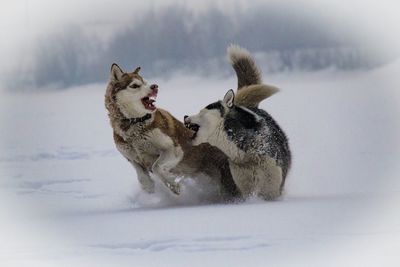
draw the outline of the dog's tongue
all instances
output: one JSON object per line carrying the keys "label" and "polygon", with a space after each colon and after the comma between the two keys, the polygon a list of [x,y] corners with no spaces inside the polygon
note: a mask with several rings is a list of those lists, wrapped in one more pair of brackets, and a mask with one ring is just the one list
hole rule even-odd
{"label": "dog's tongue", "polygon": [[157,109],[156,108],[154,104],[155,101],[156,103],[155,97],[153,96],[149,96],[151,97],[146,97],[142,99],[142,102],[146,109],[153,110]]}

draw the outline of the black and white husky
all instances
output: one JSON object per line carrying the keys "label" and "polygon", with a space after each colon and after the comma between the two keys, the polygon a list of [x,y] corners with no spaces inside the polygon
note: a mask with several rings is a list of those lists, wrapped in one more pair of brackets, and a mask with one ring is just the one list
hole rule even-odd
{"label": "black and white husky", "polygon": [[248,51],[237,46],[232,46],[227,49],[229,57],[238,77],[238,91],[235,100],[235,94],[233,90],[229,90],[222,101],[218,101],[208,105],[195,116],[185,116],[185,125],[197,132],[193,137],[193,145],[208,143],[218,148],[227,155],[232,175],[235,183],[243,197],[256,196],[268,200],[275,199],[281,195],[291,162],[291,155],[286,135],[272,117],[265,111],[258,108],[258,104],[264,99],[277,92],[275,87],[261,83],[261,73]]}

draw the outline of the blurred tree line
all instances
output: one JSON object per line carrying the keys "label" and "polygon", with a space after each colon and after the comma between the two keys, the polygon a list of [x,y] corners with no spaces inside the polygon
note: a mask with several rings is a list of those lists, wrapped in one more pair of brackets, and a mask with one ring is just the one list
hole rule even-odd
{"label": "blurred tree line", "polygon": [[80,25],[70,25],[55,33],[47,35],[37,42],[32,55],[32,66],[26,70],[20,82],[35,87],[44,87],[54,85],[61,88],[69,86],[104,81],[108,79],[110,64],[115,62],[127,70],[132,70],[137,66],[142,66],[144,76],[168,76],[178,71],[203,75],[229,75],[233,73],[225,58],[227,44],[235,43],[245,47],[254,53],[264,72],[295,71],[311,71],[327,68],[352,69],[369,67],[378,64],[376,60],[368,56],[368,53],[348,40],[328,31],[313,18],[282,9],[272,9],[256,7],[243,12],[238,11],[228,14],[216,8],[211,7],[202,12],[196,13],[182,6],[171,6],[160,9],[149,9],[123,27],[119,28],[108,42],[104,42],[99,36],[86,31]]}

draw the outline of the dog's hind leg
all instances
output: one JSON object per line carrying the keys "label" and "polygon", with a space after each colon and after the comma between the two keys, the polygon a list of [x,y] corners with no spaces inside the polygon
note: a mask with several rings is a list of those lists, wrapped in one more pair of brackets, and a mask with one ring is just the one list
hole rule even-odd
{"label": "dog's hind leg", "polygon": [[233,178],[234,181],[242,196],[245,198],[252,196],[256,196],[261,198],[265,200],[273,200],[279,197],[281,194],[282,169],[273,162],[269,160],[267,164],[255,165],[251,166],[241,165],[237,165],[231,162],[230,161],[230,166]]}
{"label": "dog's hind leg", "polygon": [[266,200],[274,200],[281,196],[282,170],[280,167],[274,164],[268,164],[268,166],[264,166],[264,168],[258,168],[256,171],[256,181],[255,194],[259,197]]}
{"label": "dog's hind leg", "polygon": [[180,188],[179,181],[176,181],[176,176],[170,172],[182,159],[184,154],[181,148],[173,146],[169,149],[163,150],[158,158],[153,165],[152,170],[155,175],[159,177],[166,187],[167,186],[174,194],[179,195],[180,193]]}
{"label": "dog's hind leg", "polygon": [[251,167],[244,165],[238,165],[234,163],[230,162],[230,164],[229,164],[233,179],[236,186],[240,193],[240,194],[243,198],[247,198],[253,195],[254,191],[255,182],[254,171],[254,167],[250,166]]}
{"label": "dog's hind leg", "polygon": [[155,188],[155,184],[153,180],[151,178],[149,174],[142,166],[137,163],[133,161],[130,161],[134,168],[135,168],[139,182],[143,190],[149,193],[154,193]]}

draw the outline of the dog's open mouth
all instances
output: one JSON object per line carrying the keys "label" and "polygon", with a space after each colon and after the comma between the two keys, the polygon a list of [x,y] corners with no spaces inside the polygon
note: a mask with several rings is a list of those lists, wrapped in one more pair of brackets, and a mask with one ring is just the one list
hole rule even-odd
{"label": "dog's open mouth", "polygon": [[186,128],[187,128],[193,131],[194,132],[192,138],[193,139],[195,139],[198,131],[199,131],[200,125],[193,123],[185,123]]}
{"label": "dog's open mouth", "polygon": [[157,108],[156,107],[154,104],[156,101],[157,94],[156,92],[152,92],[145,97],[141,99],[142,104],[144,105],[145,109],[153,111]]}

